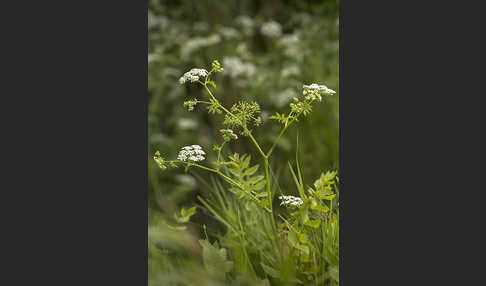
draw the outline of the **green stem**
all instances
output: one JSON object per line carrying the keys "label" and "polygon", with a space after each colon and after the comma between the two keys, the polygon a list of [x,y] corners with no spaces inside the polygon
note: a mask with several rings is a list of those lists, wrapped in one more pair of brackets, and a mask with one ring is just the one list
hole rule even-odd
{"label": "green stem", "polygon": [[210,90],[209,88],[208,88],[206,83],[203,84],[203,85],[209,94],[213,101],[217,103],[219,107],[225,111],[227,113],[233,116],[233,117],[237,117],[233,114],[228,110],[221,104],[219,102],[214,96]]}
{"label": "green stem", "polygon": [[248,241],[246,232],[245,231],[242,224],[240,214],[240,210],[238,207],[237,210],[238,220],[241,232],[241,244],[244,251],[245,256],[247,264],[248,264],[251,271],[254,276],[256,276],[256,273],[253,267],[247,251],[247,247],[246,247],[244,242],[247,241]]}
{"label": "green stem", "polygon": [[279,246],[278,248],[280,249],[280,243],[278,233],[276,228],[276,224],[274,216],[271,191],[270,185],[269,170],[268,158],[264,157],[265,171],[266,187],[268,200],[269,208],[271,212],[270,214],[272,225],[272,227],[276,241],[277,245]]}
{"label": "green stem", "polygon": [[245,130],[249,135],[249,136],[254,144],[257,148],[260,154],[261,154],[264,159],[267,159],[268,158],[262,150],[261,148],[251,133],[246,127],[245,129],[247,130]]}
{"label": "green stem", "polygon": [[[217,159],[218,165],[220,162],[221,152],[224,145],[225,145],[226,141],[225,142],[224,141],[220,147],[219,146]],[[219,170],[219,167],[218,168]]]}
{"label": "green stem", "polygon": [[280,139],[283,135],[287,129],[293,122],[295,119],[295,117],[287,123],[281,131],[280,133],[272,145],[268,152],[266,156],[269,158],[273,151]]}
{"label": "green stem", "polygon": [[[221,109],[228,114],[229,114],[234,117],[237,118],[236,116],[222,105],[219,102],[214,96],[210,90],[207,86],[207,84],[201,82],[207,91],[214,102],[216,102]],[[249,130],[248,130],[245,125],[244,128],[245,132],[249,134],[249,136],[263,158],[267,158],[265,154]]]}
{"label": "green stem", "polygon": [[225,180],[234,185],[240,188],[242,188],[239,184],[230,178],[225,175],[220,171],[216,169],[209,168],[195,163],[191,163],[191,165],[192,165],[205,170],[216,173],[217,174],[224,178]]}
{"label": "green stem", "polygon": [[[278,251],[281,255],[280,246],[280,241],[278,233],[276,228],[276,224],[273,211],[271,192],[270,185],[269,169],[268,162],[268,157],[263,151],[260,146],[251,133],[244,125],[245,132],[250,135],[249,136],[251,140],[258,150],[260,154],[263,158],[265,163],[265,174],[269,207],[269,214],[271,218],[272,226],[276,242],[278,246]],[[210,90],[207,86],[207,78],[205,83],[200,82],[205,88],[214,102],[216,102],[221,109],[232,116],[236,118],[236,116],[219,103],[219,102],[214,96]],[[231,179],[227,177],[218,170],[211,169],[207,168],[203,168],[216,173],[217,173],[223,177],[231,183]],[[294,119],[292,119],[287,126],[286,126],[277,139],[277,142],[285,130],[290,124]],[[234,184],[237,186],[241,188],[238,184]],[[276,145],[276,142],[273,144]]]}

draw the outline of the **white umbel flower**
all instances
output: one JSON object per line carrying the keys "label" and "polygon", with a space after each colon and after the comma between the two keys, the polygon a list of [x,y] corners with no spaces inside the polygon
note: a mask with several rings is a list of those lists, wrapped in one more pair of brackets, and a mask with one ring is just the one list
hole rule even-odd
{"label": "white umbel flower", "polygon": [[245,63],[241,61],[238,57],[224,57],[223,60],[223,65],[225,69],[223,70],[223,74],[230,76],[232,78],[236,78],[240,76],[244,76],[249,77],[253,76],[256,72],[257,70],[256,66],[251,63]]}
{"label": "white umbel flower", "polygon": [[273,21],[269,21],[262,24],[261,31],[263,35],[273,38],[278,37],[282,35],[282,30],[281,25],[277,22]]}
{"label": "white umbel flower", "polygon": [[199,145],[190,145],[192,146],[188,146],[182,147],[178,155],[177,159],[184,162],[191,161],[196,162],[205,160],[204,154],[205,155],[206,154]]}
{"label": "white umbel flower", "polygon": [[321,95],[332,95],[336,93],[334,90],[330,89],[324,85],[319,85],[314,83],[310,85],[303,85],[303,96],[304,94],[306,100],[314,100],[318,99],[320,102],[322,99]]}
{"label": "white umbel flower", "polygon": [[187,58],[191,55],[190,54],[200,49],[213,45],[217,44],[222,41],[221,40],[221,36],[218,34],[213,34],[207,37],[195,37],[190,39],[186,42],[184,44],[181,48],[181,55],[183,58]]}
{"label": "white umbel flower", "polygon": [[279,196],[279,199],[282,200],[281,204],[279,205],[292,206],[298,207],[303,204],[303,202],[301,198],[292,196],[287,196],[283,195],[285,196]]}
{"label": "white umbel flower", "polygon": [[200,69],[194,68],[184,74],[179,80],[179,83],[182,84],[186,83],[187,81],[194,82],[198,81],[199,79],[200,78],[205,77],[208,75],[208,71],[205,69]]}

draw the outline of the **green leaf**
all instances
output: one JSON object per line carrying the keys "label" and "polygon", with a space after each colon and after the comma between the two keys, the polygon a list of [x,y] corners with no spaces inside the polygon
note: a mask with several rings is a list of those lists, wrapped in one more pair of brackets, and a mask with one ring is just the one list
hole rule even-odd
{"label": "green leaf", "polygon": [[181,215],[184,217],[192,216],[196,211],[196,207],[191,207],[193,208],[189,208],[186,212],[186,209],[184,208],[181,209]]}
{"label": "green leaf", "polygon": [[235,177],[239,177],[241,174],[242,173],[238,170],[233,168],[228,168],[228,169]]}
{"label": "green leaf", "polygon": [[250,177],[247,181],[248,184],[254,184],[262,180],[263,178],[264,180],[264,176],[260,175],[252,177]]}
{"label": "green leaf", "polygon": [[249,165],[251,157],[250,155],[248,156],[243,160],[243,158],[242,158],[241,169],[242,170],[246,169]]}
{"label": "green leaf", "polygon": [[298,249],[307,255],[309,255],[310,251],[308,246],[303,244],[299,244],[301,243],[298,244],[294,247]]}
{"label": "green leaf", "polygon": [[214,278],[218,280],[224,280],[226,272],[230,272],[233,267],[233,262],[227,260],[227,253],[225,248],[219,248],[217,241],[212,245],[210,244],[208,240],[199,240],[200,245],[203,247],[203,262],[206,269],[210,275]]}
{"label": "green leaf", "polygon": [[257,191],[263,189],[266,184],[266,181],[260,181],[260,182],[254,185],[253,188],[253,189]]}
{"label": "green leaf", "polygon": [[326,213],[330,210],[329,209],[326,205],[314,205],[316,206],[311,206],[311,209],[321,212]]}
{"label": "green leaf", "polygon": [[229,188],[228,190],[233,193],[235,194],[239,194],[240,193],[240,189],[236,188]]}
{"label": "green leaf", "polygon": [[308,242],[307,239],[307,235],[305,234],[300,234],[298,235],[299,239],[299,242],[305,244]]}
{"label": "green leaf", "polygon": [[297,234],[293,231],[290,231],[288,234],[288,240],[290,244],[292,247],[296,247],[298,243],[298,238]]}
{"label": "green leaf", "polygon": [[334,195],[319,195],[319,198],[322,199],[327,200],[331,200],[335,198],[336,196],[336,194],[332,194]]}
{"label": "green leaf", "polygon": [[317,191],[320,191],[325,189],[329,189],[331,185],[332,185],[336,182],[334,180],[337,174],[337,172],[335,171],[329,171],[325,173],[322,173],[319,179],[314,182],[314,185]]}
{"label": "green leaf", "polygon": [[321,196],[329,195],[333,194],[332,190],[330,188],[326,188],[326,189],[320,191],[319,194]]}
{"label": "green leaf", "polygon": [[329,268],[329,274],[332,279],[337,282],[339,282],[339,267],[337,266],[333,266]]}
{"label": "green leaf", "polygon": [[305,254],[300,257],[300,262],[306,263],[304,262],[310,262],[310,258],[309,255],[304,253]]}
{"label": "green leaf", "polygon": [[180,213],[182,217],[178,217],[177,214],[174,214],[174,216],[175,220],[179,223],[185,223],[189,221],[190,217],[196,213],[196,207],[192,207],[187,210],[184,208],[183,207],[180,211]]}
{"label": "green leaf", "polygon": [[172,226],[168,224],[165,225],[169,228],[169,229],[178,231],[182,231],[186,229],[186,226]]}
{"label": "green leaf", "polygon": [[249,176],[253,175],[258,169],[259,167],[258,163],[257,165],[255,165],[252,167],[244,171],[243,176]]}
{"label": "green leaf", "polygon": [[209,80],[209,81],[206,82],[212,86],[214,87],[212,88],[216,88],[216,85],[214,81]]}
{"label": "green leaf", "polygon": [[189,216],[185,217],[179,217],[175,212],[174,214],[174,219],[179,223],[184,223],[188,222],[190,218]]}
{"label": "green leaf", "polygon": [[266,273],[270,276],[276,278],[280,278],[280,273],[278,271],[271,267],[266,265],[262,262],[263,263],[260,263],[262,267],[265,272]]}
{"label": "green leaf", "polygon": [[310,227],[314,228],[318,228],[320,224],[320,220],[309,220],[305,222],[304,221],[304,225],[310,226]]}

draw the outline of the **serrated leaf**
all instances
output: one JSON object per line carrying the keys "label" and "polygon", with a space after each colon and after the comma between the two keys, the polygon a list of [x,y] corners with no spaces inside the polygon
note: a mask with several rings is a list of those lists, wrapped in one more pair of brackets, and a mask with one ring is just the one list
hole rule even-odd
{"label": "serrated leaf", "polygon": [[266,183],[266,181],[260,181],[260,182],[254,185],[253,188],[253,189],[257,191],[263,189],[265,187]]}
{"label": "serrated leaf", "polygon": [[271,267],[266,265],[262,262],[263,263],[260,263],[262,267],[265,272],[266,273],[270,276],[276,278],[280,278],[280,273],[278,271]]}
{"label": "serrated leaf", "polygon": [[326,188],[328,188],[336,182],[334,180],[337,174],[337,172],[335,171],[329,171],[325,173],[322,173],[319,179],[314,182],[314,187],[315,185],[316,190],[320,191]]}
{"label": "serrated leaf", "polygon": [[314,228],[318,228],[320,224],[320,220],[309,220],[305,222],[304,221],[304,225],[310,226],[310,227]]}
{"label": "serrated leaf", "polygon": [[249,165],[251,157],[249,154],[243,161],[243,159],[242,157],[243,162],[242,160],[242,162],[240,166],[241,166],[241,170],[242,170],[246,169]]}
{"label": "serrated leaf", "polygon": [[267,197],[268,195],[268,193],[264,192],[262,192],[255,195],[257,198]]}
{"label": "serrated leaf", "polygon": [[336,194],[332,194],[334,195],[319,195],[319,198],[325,200],[331,200],[335,198],[336,196]]}
{"label": "serrated leaf", "polygon": [[228,169],[230,172],[231,173],[236,177],[238,177],[242,174],[241,173],[239,170],[232,168],[228,168]]}
{"label": "serrated leaf", "polygon": [[227,260],[227,254],[226,249],[222,248],[220,250],[217,241],[212,245],[206,240],[199,240],[200,245],[203,247],[203,262],[206,269],[210,275],[214,278],[218,280],[224,280],[226,272],[230,272],[233,267],[233,262]]}
{"label": "serrated leaf", "polygon": [[327,188],[322,190],[319,193],[320,196],[330,195],[334,193],[332,192],[331,188]]}
{"label": "serrated leaf", "polygon": [[179,217],[175,212],[174,214],[174,219],[179,223],[185,223],[189,221],[190,217],[191,216],[183,217]]}
{"label": "serrated leaf", "polygon": [[330,210],[329,209],[326,205],[315,205],[317,206],[312,206],[311,209],[325,213],[326,213]]}
{"label": "serrated leaf", "polygon": [[192,207],[187,210],[184,208],[181,209],[181,215],[184,217],[189,217],[196,213],[196,207]]}
{"label": "serrated leaf", "polygon": [[229,188],[228,190],[233,193],[235,194],[239,194],[240,193],[240,189],[236,188]]}
{"label": "serrated leaf", "polygon": [[249,176],[253,175],[258,169],[259,167],[258,163],[257,165],[255,165],[250,168],[245,170],[243,174],[243,176]]}
{"label": "serrated leaf", "polygon": [[254,184],[262,180],[263,178],[264,180],[264,176],[260,175],[252,177],[250,177],[247,181],[248,184]]}

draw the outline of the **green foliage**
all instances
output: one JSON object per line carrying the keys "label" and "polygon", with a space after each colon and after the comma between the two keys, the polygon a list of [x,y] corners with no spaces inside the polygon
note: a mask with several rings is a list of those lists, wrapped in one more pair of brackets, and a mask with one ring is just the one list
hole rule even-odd
{"label": "green foliage", "polygon": [[[316,282],[320,279],[329,282],[338,282],[336,274],[338,257],[335,248],[340,246],[335,240],[335,233],[329,233],[329,226],[334,230],[339,227],[335,225],[339,212],[336,208],[337,186],[337,171],[329,171],[322,174],[314,183],[314,188],[309,186],[305,194],[298,153],[296,152],[297,175],[289,162],[290,171],[301,197],[287,196],[279,197],[290,213],[287,217],[279,215],[284,223],[277,230],[272,200],[271,179],[269,169],[269,159],[275,146],[290,125],[302,114],[306,115],[311,112],[311,103],[320,100],[320,89],[331,94],[335,92],[326,87],[317,85],[304,86],[304,100],[295,99],[296,105],[290,104],[291,112],[289,116],[277,113],[274,118],[285,125],[267,153],[264,152],[249,130],[249,126],[258,126],[261,122],[259,105],[255,102],[251,103],[239,101],[228,110],[214,96],[207,85],[210,80],[210,74],[216,69],[223,69],[213,61],[213,69],[207,75],[204,69],[192,69],[189,76],[181,82],[193,81],[192,77],[205,75],[204,82],[198,82],[205,87],[210,99],[208,109],[210,114],[225,112],[223,126],[240,129],[241,134],[249,136],[264,161],[265,175],[258,175],[259,164],[251,165],[251,155],[235,153],[229,156],[227,162],[221,155],[225,143],[238,138],[231,129],[220,129],[224,142],[213,147],[217,154],[215,169],[196,163],[205,159],[206,154],[199,145],[186,146],[181,149],[177,160],[165,160],[158,151],[153,158],[162,170],[168,165],[175,166],[177,162],[185,166],[186,173],[191,166],[215,173],[230,184],[223,192],[214,192],[217,196],[217,200],[211,203],[201,197],[198,198],[204,206],[219,221],[231,230],[224,239],[220,239],[222,244],[232,250],[235,260],[239,255],[244,260],[236,260],[237,271],[246,275],[253,273],[251,280],[260,281],[265,278],[258,275],[257,265],[272,283],[288,282],[307,283]],[[202,256],[205,268],[211,278],[217,281],[228,281],[229,275],[235,262],[227,260],[227,250],[219,247],[218,241],[211,245],[208,240],[199,240],[203,250]],[[255,207],[261,211],[256,213],[259,221],[264,221],[262,217],[267,216],[268,229],[263,228],[263,233],[255,227],[249,232],[250,223],[243,224],[241,213],[248,215],[249,210],[255,212]],[[196,207],[188,209],[182,208],[180,212],[181,216],[174,215],[175,222],[186,223],[196,211]],[[224,191],[234,194],[237,202],[232,211],[226,201],[228,197],[224,198]],[[254,232],[260,235],[251,244],[250,235]],[[327,237],[333,244],[331,248],[323,243]],[[271,243],[265,246],[261,244],[264,239],[268,239]],[[184,230],[180,227],[172,226],[172,230]],[[303,106],[302,110],[294,108],[298,104]],[[261,258],[255,260],[255,255]]]}
{"label": "green foliage", "polygon": [[[319,171],[338,168],[338,99],[322,88],[304,88],[305,94],[299,95],[303,84],[310,82],[326,83],[333,88],[338,89],[338,41],[337,2],[328,0],[309,3],[294,1],[261,2],[229,1],[215,5],[206,1],[181,2],[149,1],[149,79],[148,83],[149,105],[149,155],[155,160],[149,163],[149,285],[339,285],[339,194],[337,177]],[[213,146],[214,154],[208,151],[206,163],[182,162],[170,159],[183,145],[198,144],[211,147],[215,141],[221,142]],[[211,62],[208,74],[192,84],[182,85],[176,80],[191,68],[208,66]],[[279,207],[274,198],[277,193],[291,194],[297,192],[302,200],[302,205]],[[282,25],[283,35],[268,38],[261,31],[261,26],[273,18]],[[296,158],[295,167],[285,168],[297,148],[302,151],[302,158]],[[290,144],[298,132],[305,135],[299,145]],[[311,187],[303,183],[306,178],[318,178]],[[181,208],[198,202],[198,210]],[[198,184],[188,182],[187,175],[198,179]],[[240,15],[248,15],[250,20],[241,19]],[[197,242],[205,234],[205,243]],[[293,181],[298,190],[291,187]]]}
{"label": "green foliage", "polygon": [[175,214],[174,215],[175,220],[179,223],[185,223],[189,221],[190,217],[196,213],[196,207],[193,207],[187,210],[184,208],[182,208],[180,212],[181,216],[180,217]]}
{"label": "green foliage", "polygon": [[288,115],[290,116],[287,116],[283,113],[281,114],[277,112],[269,118],[275,120],[280,123],[286,125],[289,121],[290,120],[295,118],[295,117]]}
{"label": "green foliage", "polygon": [[233,262],[227,260],[227,253],[225,248],[219,248],[218,242],[216,241],[211,245],[208,240],[199,240],[199,242],[203,248],[203,257],[204,265],[206,269],[212,277],[217,280],[224,280],[227,273],[231,271],[233,267]]}
{"label": "green foliage", "polygon": [[266,183],[264,175],[257,175],[256,173],[260,166],[257,164],[250,167],[251,156],[245,154],[241,156],[237,153],[236,153],[229,157],[230,161],[222,162],[222,165],[227,166],[228,175],[236,181],[240,187],[232,187],[227,190],[233,193],[239,198],[246,198],[255,202],[260,206],[265,207],[268,201],[266,199],[267,193],[262,192]]}

